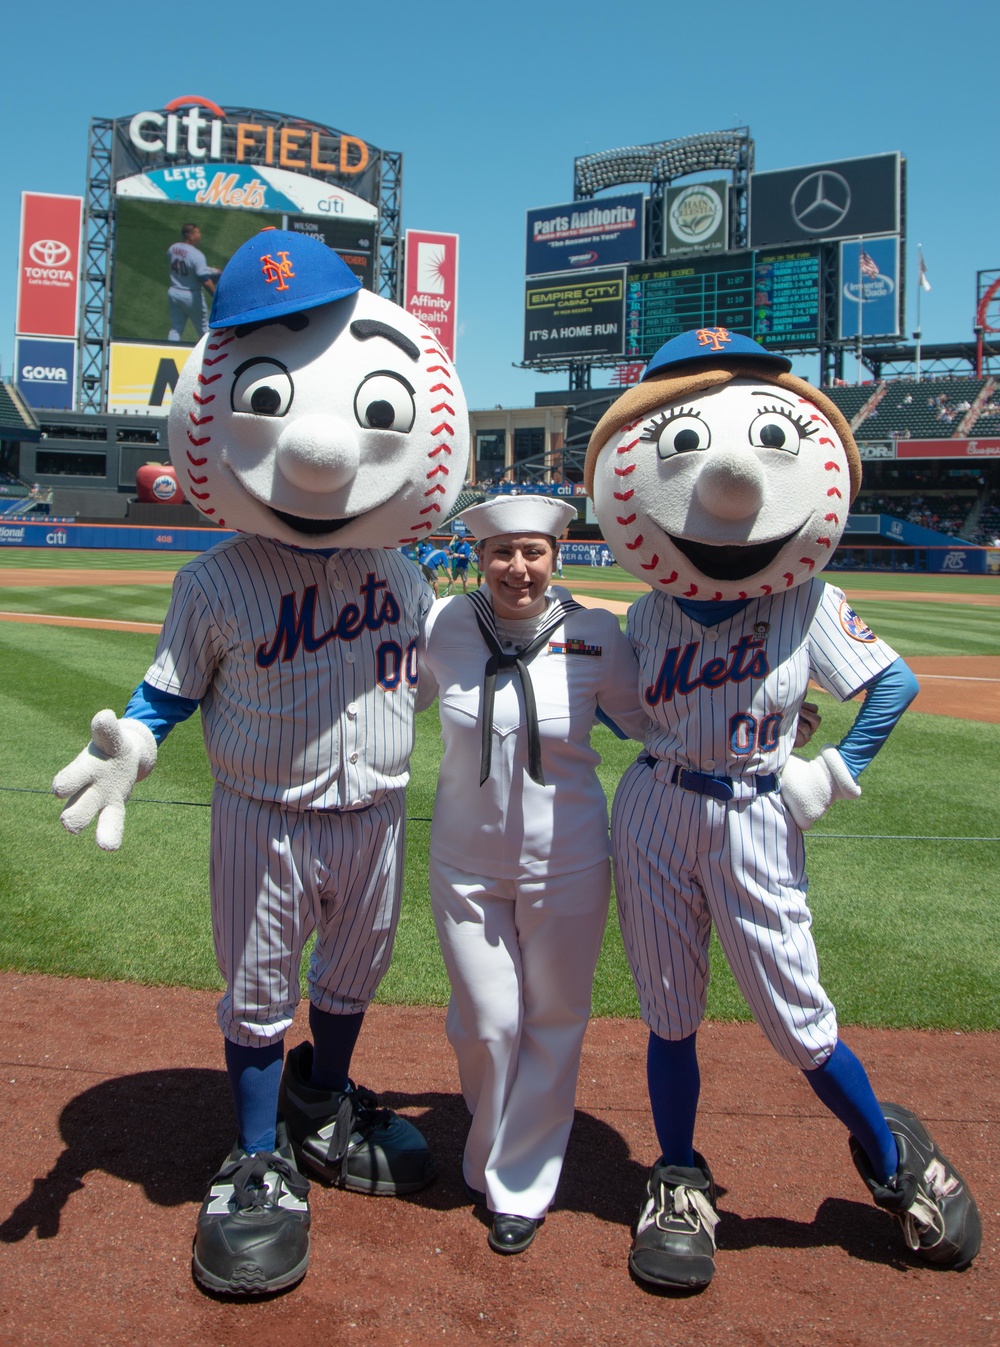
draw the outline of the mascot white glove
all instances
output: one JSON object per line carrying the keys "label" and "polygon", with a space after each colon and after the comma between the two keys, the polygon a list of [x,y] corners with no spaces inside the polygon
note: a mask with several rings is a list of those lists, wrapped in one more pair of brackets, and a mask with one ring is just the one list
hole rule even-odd
{"label": "mascot white glove", "polygon": [[148,776],[156,763],[157,747],[153,734],[145,724],[134,719],[118,718],[112,709],[97,712],[91,723],[91,742],[71,763],[56,775],[52,784],[53,794],[70,800],[60,815],[61,824],[72,833],[78,833],[97,815],[96,841],[101,850],[118,850],[122,841],[126,803],[136,782]]}
{"label": "mascot white glove", "polygon": [[859,797],[862,790],[850,773],[844,760],[834,745],[828,743],[814,760],[809,761],[791,755],[785,765],[780,775],[780,794],[789,812],[802,831],[808,831],[835,800]]}

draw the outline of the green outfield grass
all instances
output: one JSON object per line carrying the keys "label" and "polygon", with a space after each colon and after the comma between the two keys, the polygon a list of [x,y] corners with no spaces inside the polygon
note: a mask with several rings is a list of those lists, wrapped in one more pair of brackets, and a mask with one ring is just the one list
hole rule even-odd
{"label": "green outfield grass", "polygon": [[124,549],[71,549],[12,547],[2,547],[0,551],[0,569],[24,569],[136,570],[162,570],[171,574],[199,553],[130,550]]}
{"label": "green outfield grass", "polygon": [[[154,775],[139,785],[128,809],[124,847],[116,854],[101,853],[88,834],[72,838],[57,825],[58,802],[47,793],[51,777],[86,743],[90,718],[102,706],[122,707],[152,659],[154,636],[4,623],[0,625],[0,706],[5,742],[0,845],[0,968],[196,987],[219,986],[211,944],[207,881],[210,778],[196,718],[177,728],[164,746]],[[861,800],[837,805],[808,837],[811,894],[823,978],[845,1023],[966,1029],[1000,1028],[997,996],[1000,917],[994,895],[998,799],[996,763],[1000,752],[1000,727],[909,713],[864,778]],[[444,1004],[448,986],[433,932],[426,887],[429,827],[440,747],[435,709],[420,716],[408,804],[407,868],[397,950],[379,998],[398,1003]],[[614,919],[610,920],[594,992],[596,1013],[634,1015],[637,1006]],[[749,1014],[717,949],[708,1012],[719,1019],[747,1019]],[[602,780],[610,796],[621,772],[639,750],[597,727],[595,742],[603,755]],[[824,724],[816,741],[837,740],[856,712],[820,695]]]}

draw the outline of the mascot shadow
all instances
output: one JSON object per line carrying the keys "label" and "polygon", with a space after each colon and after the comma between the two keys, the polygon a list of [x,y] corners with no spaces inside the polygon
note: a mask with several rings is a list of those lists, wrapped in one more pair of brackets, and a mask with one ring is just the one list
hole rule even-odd
{"label": "mascot shadow", "polygon": [[[159,1206],[200,1205],[211,1180],[232,1143],[234,1126],[228,1076],[221,1070],[185,1068],[138,1073],[105,1081],[70,1099],[59,1116],[59,1128],[65,1147],[48,1173],[35,1179],[30,1191],[0,1223],[0,1243],[16,1244],[36,1232],[39,1239],[54,1238],[59,1232],[62,1211],[75,1193],[82,1190],[91,1171],[104,1172],[142,1189],[148,1201]],[[610,1127],[587,1114],[577,1113],[557,1205],[564,1209],[588,1211],[605,1221],[626,1225],[633,1219],[647,1171],[630,1159],[625,1141]],[[439,1177],[431,1187],[404,1199],[439,1211],[469,1206],[462,1180],[461,1161],[469,1117],[462,1095],[440,1092],[409,1094],[386,1092],[379,1097],[385,1106],[404,1111],[423,1131],[439,1164]]]}
{"label": "mascot shadow", "polygon": [[62,1210],[74,1192],[83,1189],[88,1172],[101,1171],[142,1188],[150,1202],[164,1207],[201,1203],[208,1185],[232,1142],[232,1102],[226,1073],[218,1070],[186,1068],[139,1073],[107,1080],[70,1099],[60,1114],[59,1125],[65,1148],[47,1175],[35,1179],[32,1190],[0,1224],[0,1242],[17,1243],[36,1230],[40,1240],[58,1235]]}
{"label": "mascot shadow", "polygon": [[[34,1180],[31,1190],[0,1223],[0,1243],[16,1244],[36,1232],[39,1239],[54,1238],[59,1232],[62,1211],[74,1193],[83,1189],[89,1172],[104,1172],[142,1189],[149,1202],[159,1206],[200,1205],[211,1179],[233,1141],[232,1103],[227,1076],[222,1070],[185,1068],[138,1073],[105,1081],[70,1099],[58,1121],[65,1147],[48,1173]],[[896,1234],[888,1217],[866,1204],[827,1198],[810,1224],[766,1216],[747,1218],[723,1211],[719,1232],[719,1250],[840,1246],[853,1257],[907,1269],[913,1262],[893,1247]],[[585,1112],[577,1111],[554,1209],[588,1213],[605,1222],[628,1227],[635,1221],[647,1176],[646,1167],[632,1159],[624,1138],[605,1122]],[[407,1114],[422,1130],[440,1166],[437,1181],[426,1190],[403,1199],[438,1211],[469,1207],[460,1169],[469,1116],[461,1094],[438,1092],[408,1094],[384,1092],[380,1102]]]}

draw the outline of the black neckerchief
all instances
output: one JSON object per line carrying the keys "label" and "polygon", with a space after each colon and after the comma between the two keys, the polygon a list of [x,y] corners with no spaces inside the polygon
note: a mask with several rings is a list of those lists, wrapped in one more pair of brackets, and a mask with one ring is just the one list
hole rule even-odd
{"label": "black neckerchief", "polygon": [[469,595],[480,631],[489,653],[485,668],[481,711],[482,739],[480,787],[488,779],[491,769],[493,718],[496,676],[499,671],[515,669],[520,680],[524,699],[528,746],[528,775],[537,784],[544,785],[539,728],[532,684],[527,664],[547,642],[553,631],[562,624],[567,614],[582,606],[574,600],[555,599],[549,607],[543,626],[527,647],[516,653],[506,653],[502,650],[497,633],[495,616],[490,598],[481,589]]}

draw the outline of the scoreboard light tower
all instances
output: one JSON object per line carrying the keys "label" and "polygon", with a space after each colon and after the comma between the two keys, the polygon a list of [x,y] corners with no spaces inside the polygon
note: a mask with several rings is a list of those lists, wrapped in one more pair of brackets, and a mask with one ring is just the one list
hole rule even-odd
{"label": "scoreboard light tower", "polygon": [[[754,143],[747,126],[635,146],[599,152],[574,159],[574,200],[587,200],[602,191],[639,183],[648,183],[649,198],[646,219],[645,255],[647,259],[665,256],[667,239],[667,189],[676,179],[706,172],[731,172],[729,250],[747,248],[748,228],[748,178],[754,167]],[[590,389],[593,362],[570,362],[568,369],[571,390]]]}
{"label": "scoreboard light tower", "polygon": [[649,184],[646,249],[647,259],[662,256],[666,253],[666,190],[678,178],[709,171],[732,172],[730,250],[737,250],[747,247],[747,179],[754,167],[754,142],[747,127],[704,133],[677,139],[601,152],[576,158],[574,162],[574,199],[587,199],[600,191],[642,182]]}

